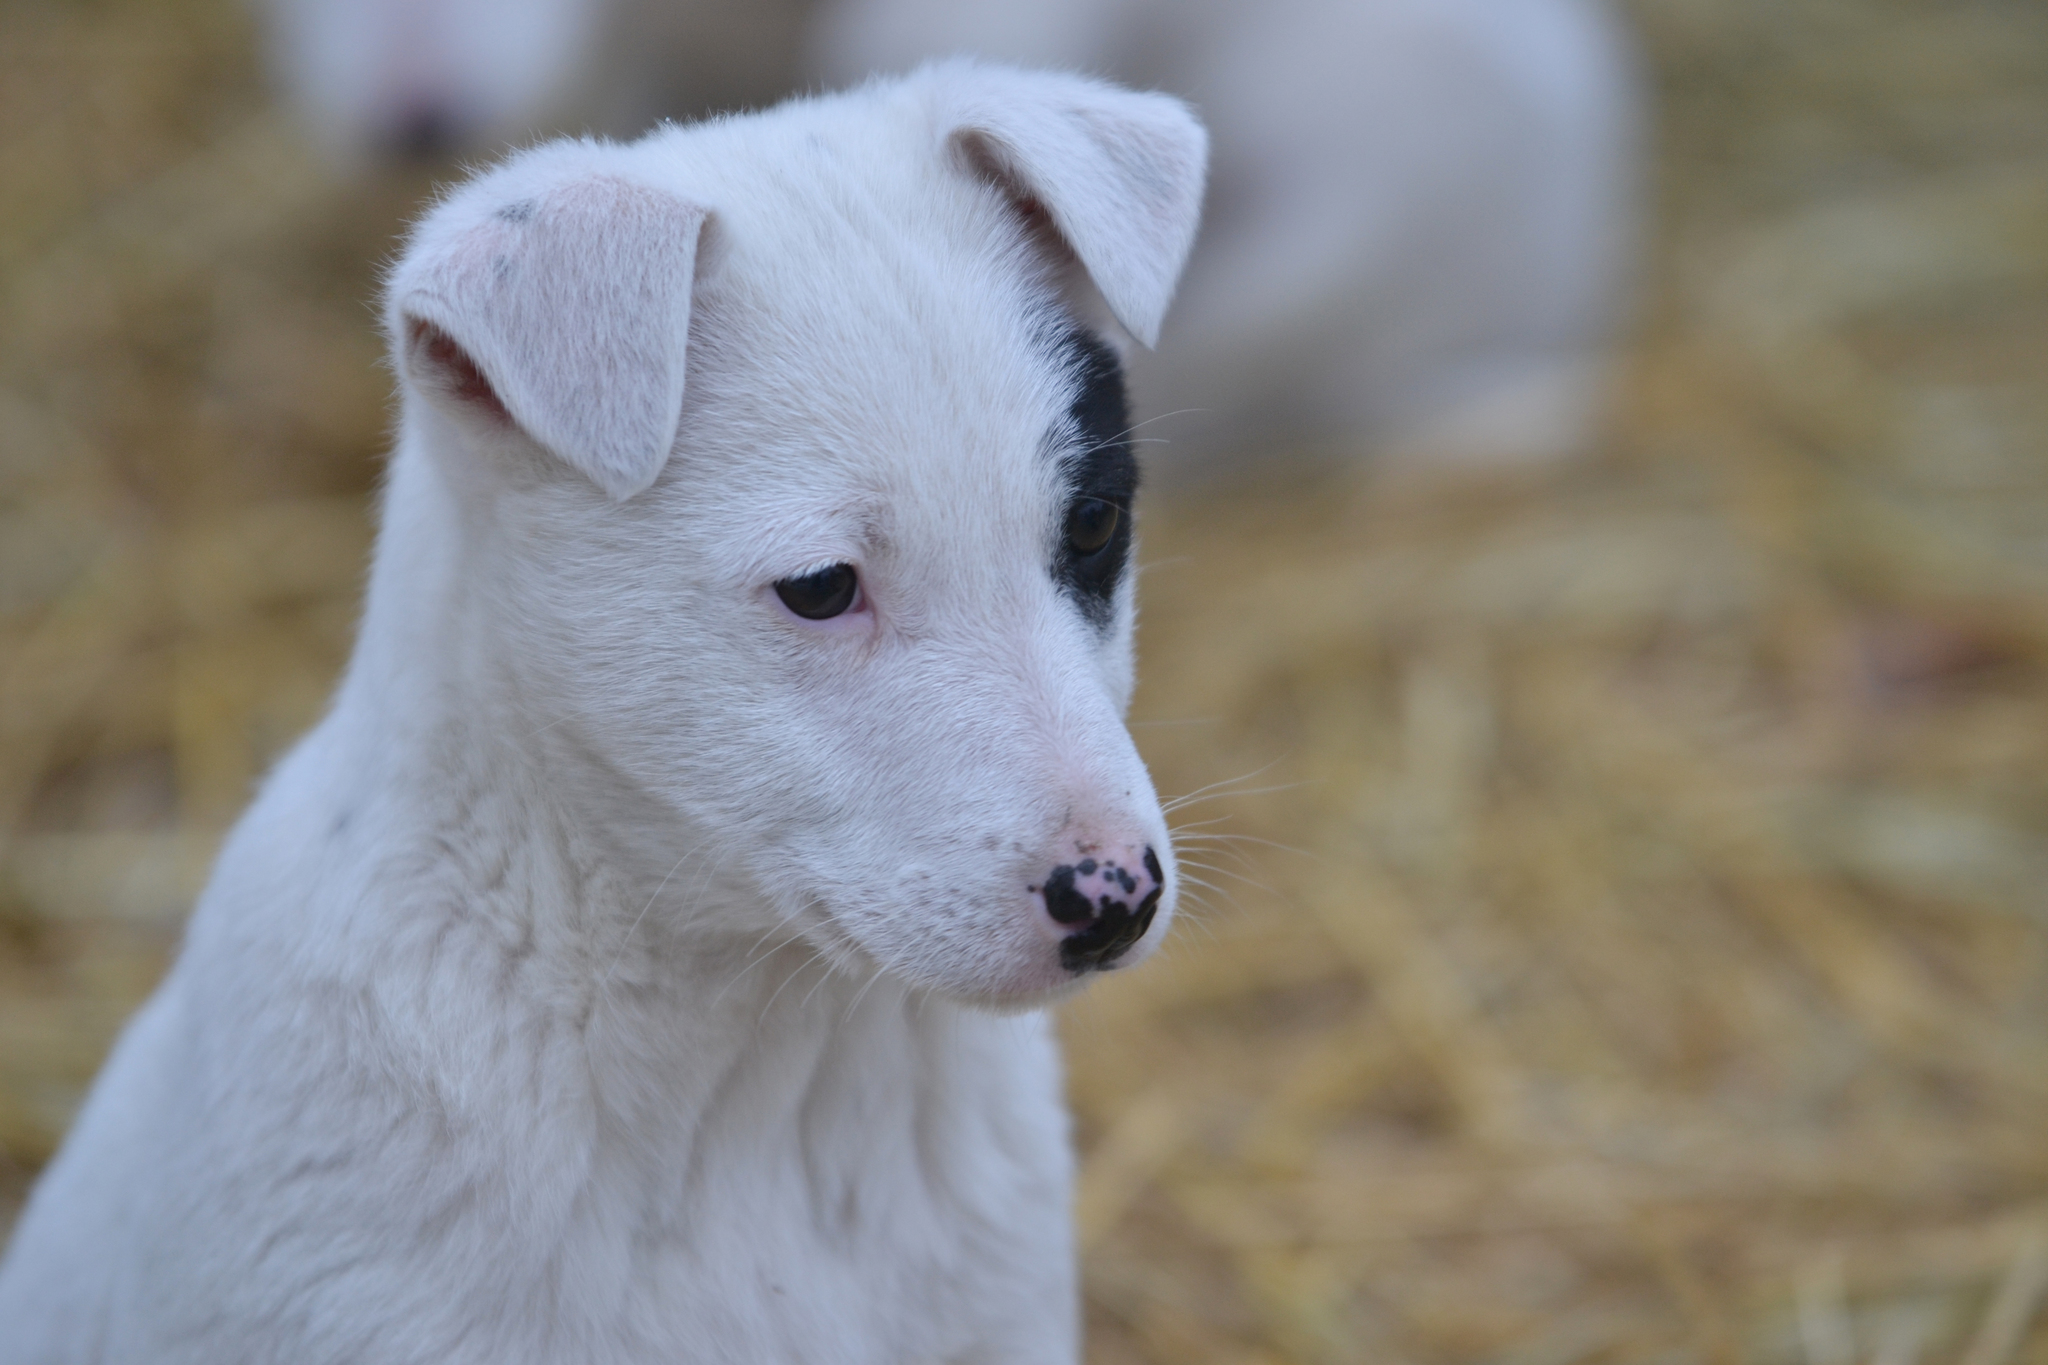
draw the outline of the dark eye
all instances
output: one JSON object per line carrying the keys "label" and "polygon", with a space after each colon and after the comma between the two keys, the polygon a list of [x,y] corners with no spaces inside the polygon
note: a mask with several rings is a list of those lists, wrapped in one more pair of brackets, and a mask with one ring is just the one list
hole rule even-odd
{"label": "dark eye", "polygon": [[1085,556],[1097,552],[1109,543],[1118,526],[1120,511],[1114,503],[1098,498],[1081,498],[1074,503],[1067,516],[1065,532],[1068,544],[1075,554]]}
{"label": "dark eye", "polygon": [[813,620],[828,619],[842,614],[852,606],[858,594],[859,581],[853,566],[841,562],[811,574],[777,581],[774,588],[781,601],[798,616]]}

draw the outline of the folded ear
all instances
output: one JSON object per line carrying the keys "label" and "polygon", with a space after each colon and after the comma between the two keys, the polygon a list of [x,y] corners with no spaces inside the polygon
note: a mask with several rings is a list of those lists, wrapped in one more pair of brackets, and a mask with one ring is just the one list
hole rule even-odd
{"label": "folded ear", "polygon": [[705,209],[660,190],[605,172],[558,177],[533,193],[521,193],[520,164],[472,186],[430,217],[393,275],[388,313],[401,368],[427,396],[466,420],[515,425],[620,501],[642,491],[658,477],[676,437],[683,399],[691,294]]}
{"label": "folded ear", "polygon": [[1186,105],[1169,95],[1135,92],[1077,76],[957,61],[929,67],[925,75],[936,85],[937,112],[948,140],[976,171],[991,175],[1021,199],[1042,206],[1122,326],[1149,347],[1155,340],[1198,226],[1207,159],[1207,133]]}

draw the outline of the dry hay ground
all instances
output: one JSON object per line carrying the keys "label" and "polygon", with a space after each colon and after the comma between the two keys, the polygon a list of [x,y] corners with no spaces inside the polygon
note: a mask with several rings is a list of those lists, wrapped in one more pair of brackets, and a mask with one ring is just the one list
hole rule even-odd
{"label": "dry hay ground", "polygon": [[[1602,448],[1568,469],[1486,479],[1409,473],[1294,479],[1149,508],[1139,733],[1211,888],[1159,962],[1097,990],[1066,1017],[1086,1165],[1080,1206],[1097,1361],[2048,1362],[2048,890],[2048,12],[2017,0],[1640,0],[1662,100],[1659,230],[1645,325]],[[0,22],[0,1137],[14,1197],[55,1142],[114,1030],[160,971],[212,846],[265,762],[315,715],[348,641],[385,395],[364,299],[391,227],[420,185],[332,187],[264,104],[247,68],[245,20],[228,0],[15,3]]]}

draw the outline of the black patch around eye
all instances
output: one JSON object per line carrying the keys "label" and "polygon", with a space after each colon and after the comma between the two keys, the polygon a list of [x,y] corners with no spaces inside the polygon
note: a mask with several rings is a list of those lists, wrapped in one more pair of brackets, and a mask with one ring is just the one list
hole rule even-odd
{"label": "black patch around eye", "polygon": [[1066,436],[1058,450],[1067,496],[1060,512],[1052,566],[1053,576],[1093,625],[1105,630],[1113,616],[1115,594],[1128,566],[1131,541],[1131,507],[1138,483],[1138,469],[1130,438],[1129,412],[1122,367],[1114,351],[1097,338],[1076,328],[1068,330],[1058,339],[1074,387]]}

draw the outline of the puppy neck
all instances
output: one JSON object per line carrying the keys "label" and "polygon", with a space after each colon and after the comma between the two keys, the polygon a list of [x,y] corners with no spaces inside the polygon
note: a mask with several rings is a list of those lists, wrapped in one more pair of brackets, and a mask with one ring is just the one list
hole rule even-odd
{"label": "puppy neck", "polygon": [[350,756],[330,770],[348,774],[356,790],[334,800],[377,803],[392,813],[389,826],[436,867],[441,889],[560,958],[571,975],[629,982],[652,975],[655,956],[722,951],[735,936],[759,937],[759,899],[683,814],[639,787],[586,743],[575,719],[549,704],[548,683],[528,666],[538,646],[504,594],[502,528],[449,478],[444,464],[417,447],[423,433],[409,429],[394,460],[358,644],[327,729]]}

